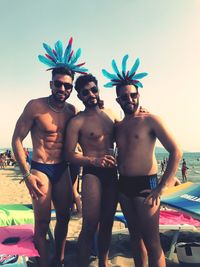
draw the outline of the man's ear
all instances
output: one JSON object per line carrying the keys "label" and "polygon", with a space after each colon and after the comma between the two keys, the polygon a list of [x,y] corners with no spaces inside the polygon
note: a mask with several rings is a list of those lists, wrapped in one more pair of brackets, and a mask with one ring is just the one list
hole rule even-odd
{"label": "man's ear", "polygon": [[119,105],[120,103],[120,99],[118,98],[116,98],[116,100],[118,103]]}
{"label": "man's ear", "polygon": [[52,88],[53,86],[53,81],[50,81],[49,84],[51,89],[54,89]]}
{"label": "man's ear", "polygon": [[81,101],[81,97],[79,93],[78,92],[77,96]]}

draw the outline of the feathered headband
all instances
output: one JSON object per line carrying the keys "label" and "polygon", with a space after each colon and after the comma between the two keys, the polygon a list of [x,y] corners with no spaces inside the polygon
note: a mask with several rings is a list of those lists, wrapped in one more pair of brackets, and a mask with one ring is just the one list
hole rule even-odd
{"label": "feathered headband", "polygon": [[129,82],[134,85],[139,87],[143,88],[143,87],[142,83],[137,80],[140,79],[148,75],[148,73],[142,73],[136,74],[136,72],[139,66],[140,62],[139,58],[137,58],[134,64],[130,70],[126,71],[126,65],[128,57],[128,55],[125,55],[122,60],[122,69],[121,74],[114,59],[112,61],[112,67],[114,71],[114,74],[109,73],[109,72],[104,69],[102,71],[103,75],[107,78],[111,80],[112,81],[104,85],[106,87],[111,87],[119,85],[123,85],[124,83]]}
{"label": "feathered headband", "polygon": [[41,55],[38,56],[39,60],[44,64],[50,67],[50,68],[46,70],[50,70],[56,68],[65,67],[69,69],[74,72],[85,74],[87,73],[88,69],[81,67],[86,63],[75,64],[80,57],[81,55],[81,48],[79,48],[76,52],[76,54],[72,48],[72,44],[73,40],[72,37],[71,37],[65,50],[64,52],[63,50],[63,46],[61,41],[59,39],[55,44],[55,49],[52,49],[48,44],[44,43],[43,42],[43,46],[46,51],[46,52],[45,56]]}

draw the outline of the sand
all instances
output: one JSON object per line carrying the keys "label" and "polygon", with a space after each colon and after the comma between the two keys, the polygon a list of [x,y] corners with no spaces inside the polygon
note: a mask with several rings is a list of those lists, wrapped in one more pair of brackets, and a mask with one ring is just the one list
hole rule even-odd
{"label": "sand", "polygon": [[[30,198],[26,187],[24,183],[19,184],[20,179],[22,178],[19,169],[16,167],[12,167],[8,166],[5,170],[0,169],[0,204],[4,204],[21,203],[28,204],[32,202]],[[124,225],[120,222],[115,221],[114,223],[112,240],[110,248],[109,259],[109,266],[118,267],[133,267],[134,265],[131,255],[130,242],[128,232],[124,227]],[[76,215],[73,215],[70,221],[68,234],[66,247],[65,266],[76,267],[76,257],[77,239],[81,228],[82,218]],[[169,248],[170,243],[173,235],[173,231],[165,231],[161,233],[161,241],[163,248],[165,254]],[[196,240],[200,239],[200,233],[184,232],[180,237],[179,241]],[[177,259],[176,253],[174,253],[172,261],[167,261],[167,266],[172,267],[179,266]],[[90,267],[98,267],[98,262],[94,256],[91,260]],[[30,261],[28,265],[32,267],[36,267],[36,265]]]}

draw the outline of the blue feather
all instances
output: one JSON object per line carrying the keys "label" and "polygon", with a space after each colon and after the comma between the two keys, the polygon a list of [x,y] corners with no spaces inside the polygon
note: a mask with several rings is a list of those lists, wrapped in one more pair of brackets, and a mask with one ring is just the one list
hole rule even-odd
{"label": "blue feather", "polygon": [[116,74],[120,74],[120,73],[116,64],[115,60],[113,58],[112,63],[112,67],[114,71]]}
{"label": "blue feather", "polygon": [[62,42],[59,40],[58,40],[55,45],[55,49],[57,56],[59,62],[62,62],[63,49]]}
{"label": "blue feather", "polygon": [[76,52],[76,54],[71,58],[70,63],[71,64],[75,64],[81,55],[81,48],[79,48]]}
{"label": "blue feather", "polygon": [[44,47],[49,56],[55,60],[55,63],[57,61],[57,57],[55,56],[51,47],[45,43],[43,43],[43,47]]}
{"label": "blue feather", "polygon": [[137,58],[129,73],[129,76],[133,74],[135,72],[136,72],[139,66],[140,62],[139,58]]}
{"label": "blue feather", "polygon": [[40,55],[39,54],[38,58],[40,61],[41,62],[46,65],[50,67],[54,67],[57,65],[49,59],[44,56]]}
{"label": "blue feather", "polygon": [[104,87],[109,88],[113,87],[113,83],[111,82],[110,82],[106,84],[105,83]]}
{"label": "blue feather", "polygon": [[110,73],[104,69],[102,69],[102,72],[105,77],[109,79],[120,79],[115,75]]}
{"label": "blue feather", "polygon": [[141,82],[137,81],[138,82],[134,83],[135,85],[141,88],[143,88],[143,86]]}
{"label": "blue feather", "polygon": [[75,66],[74,64],[72,67],[74,71],[76,71],[87,72],[88,70],[88,69]]}
{"label": "blue feather", "polygon": [[149,74],[147,73],[140,73],[135,75],[131,78],[135,80],[141,79]]}
{"label": "blue feather", "polygon": [[125,75],[126,73],[126,65],[128,57],[128,55],[125,55],[122,60],[122,71]]}
{"label": "blue feather", "polygon": [[68,63],[68,59],[70,55],[72,49],[72,45],[69,43],[71,42],[69,42],[65,50],[64,55],[64,59],[63,57],[64,63]]}

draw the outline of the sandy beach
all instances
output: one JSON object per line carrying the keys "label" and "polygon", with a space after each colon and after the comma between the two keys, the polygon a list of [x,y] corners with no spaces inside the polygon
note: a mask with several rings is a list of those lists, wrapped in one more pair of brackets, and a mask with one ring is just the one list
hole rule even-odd
{"label": "sandy beach", "polygon": [[[30,204],[31,200],[28,193],[24,183],[18,184],[21,178],[21,174],[18,168],[8,166],[5,170],[0,169],[0,204],[10,204],[15,203]],[[122,267],[130,267],[134,266],[131,254],[129,236],[127,231],[122,223],[115,221],[113,228],[113,233],[109,256],[109,266]],[[76,253],[77,239],[81,228],[81,224],[82,220],[80,216],[73,215],[70,221],[66,249],[65,266],[76,267]],[[169,248],[173,233],[172,231],[165,231],[161,233],[161,240],[164,252],[166,253]],[[189,241],[198,240],[200,237],[200,233],[198,232],[195,233],[191,232],[184,232],[179,236],[179,241]],[[167,262],[167,266],[172,267],[179,266],[177,259],[176,253],[174,253],[173,259]],[[97,267],[98,263],[95,258],[91,258],[90,267]],[[28,266],[36,267],[36,265],[30,262]],[[52,254],[50,251],[50,255]]]}

